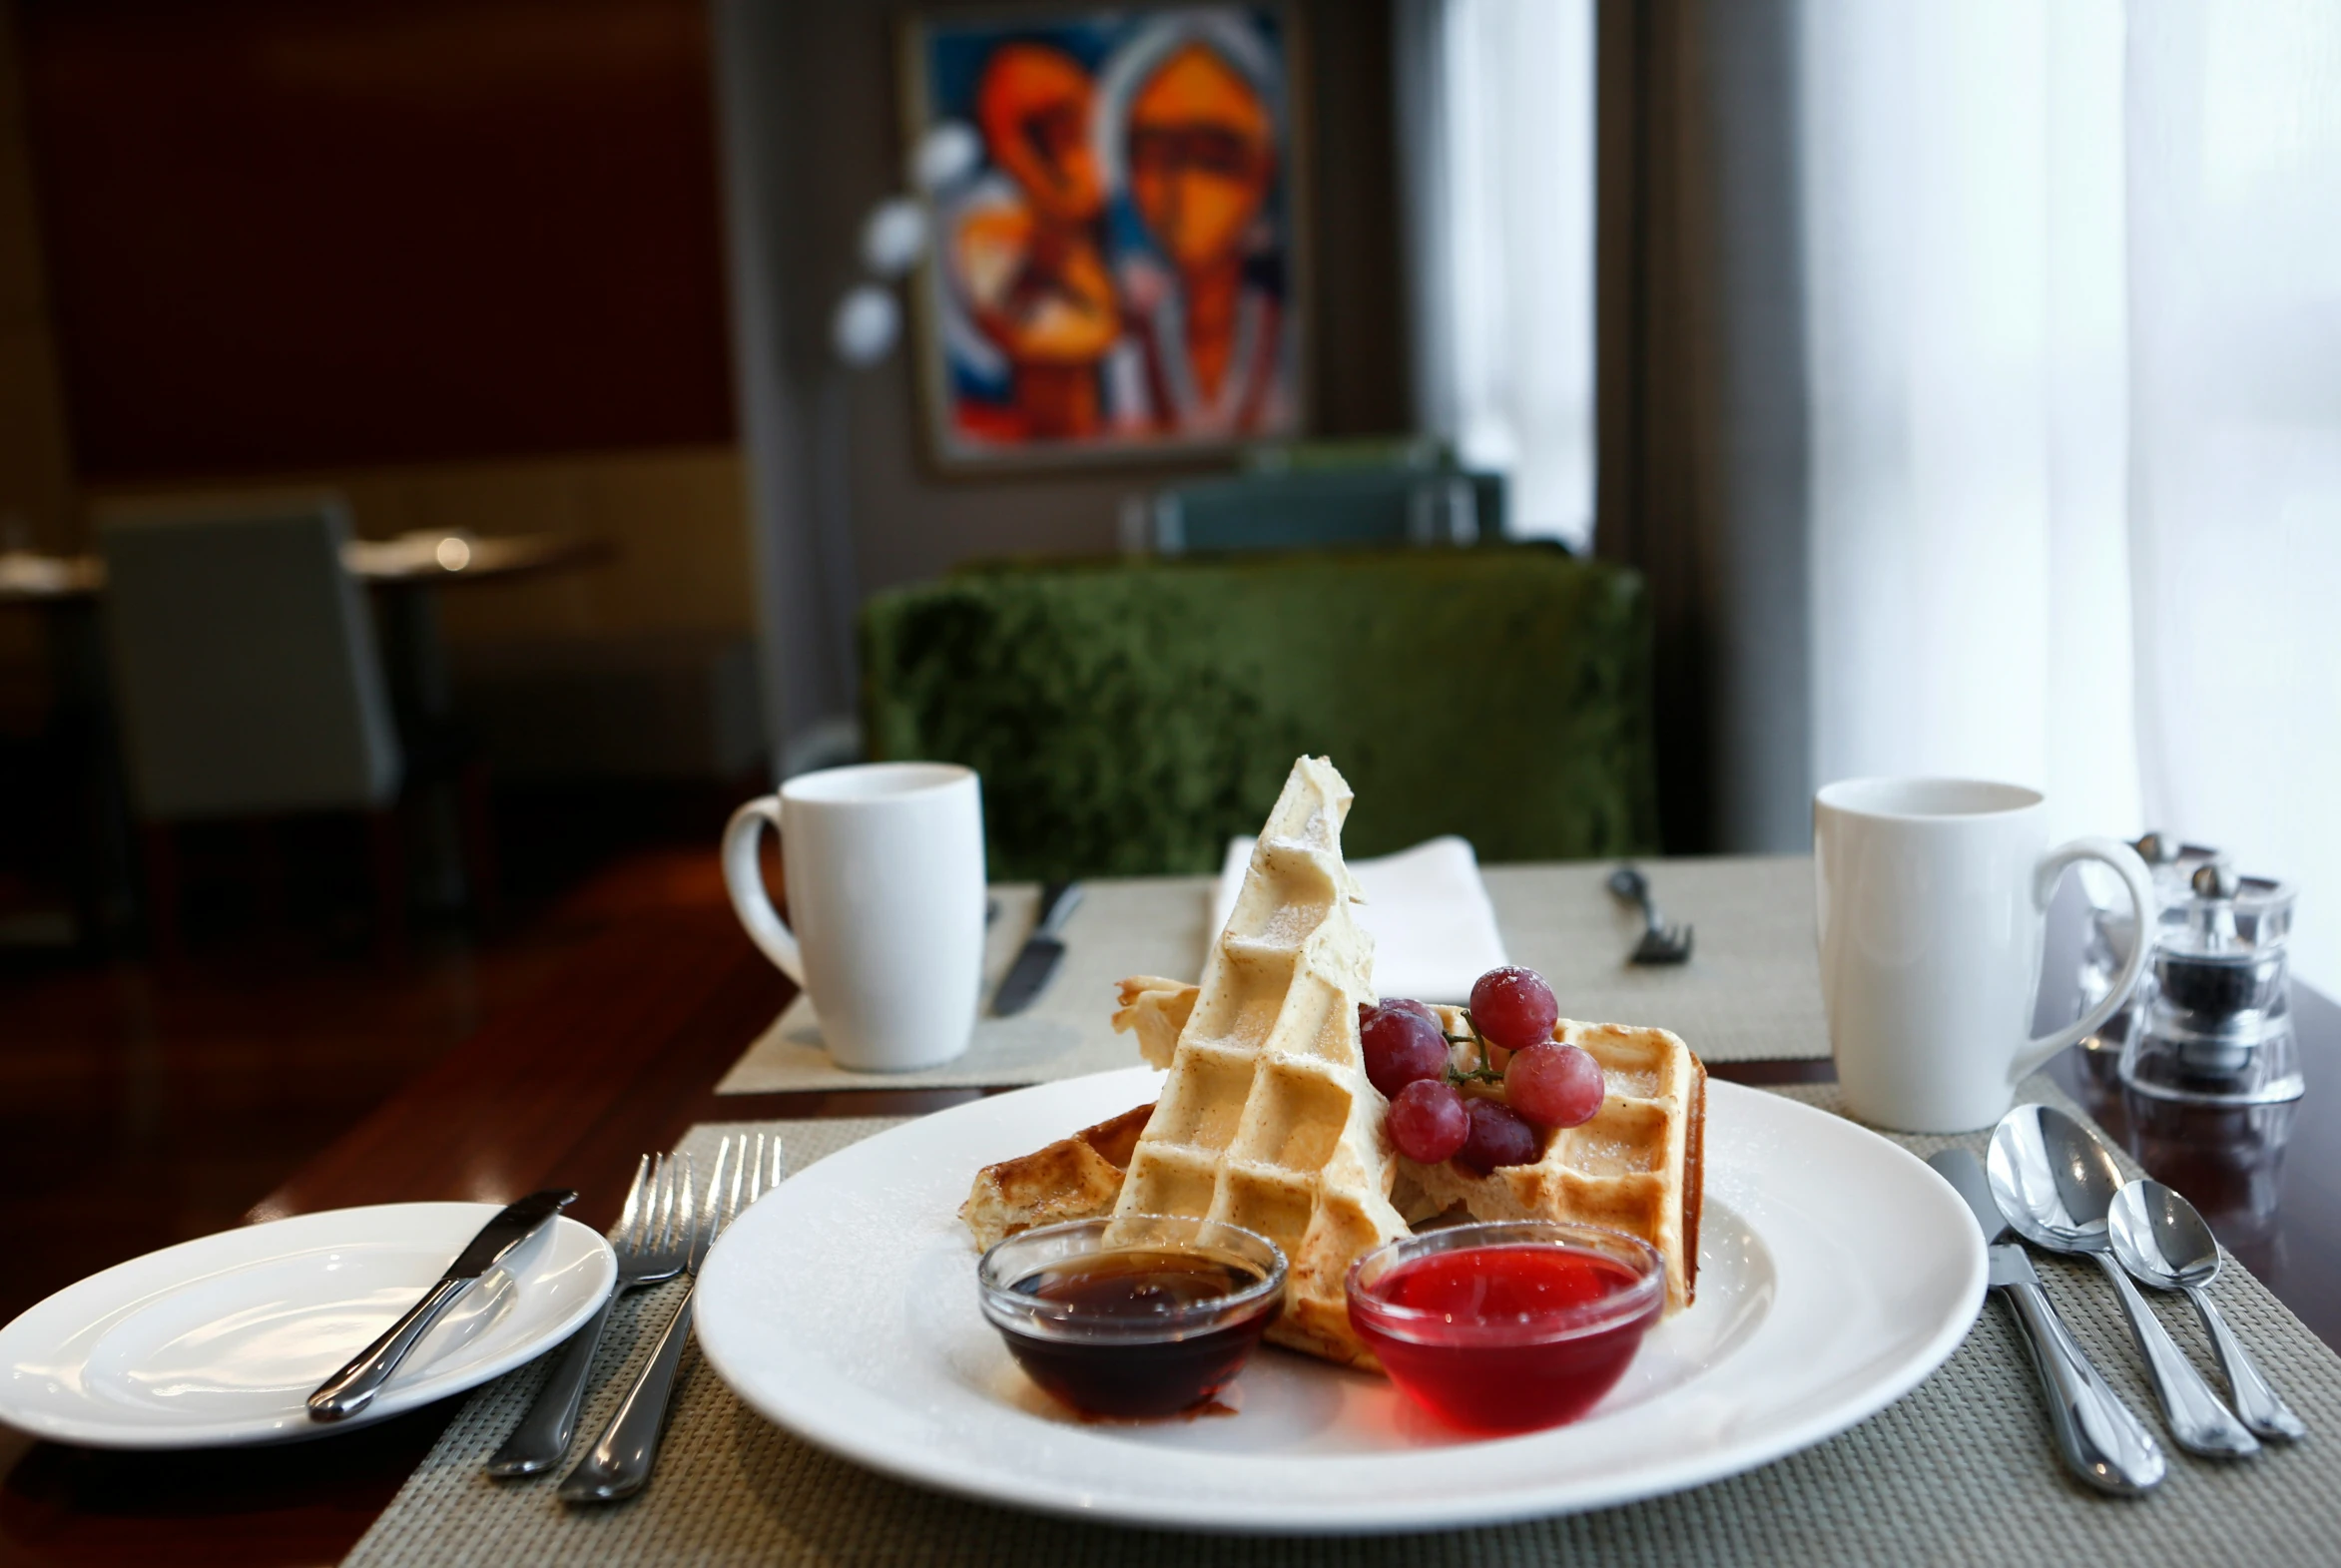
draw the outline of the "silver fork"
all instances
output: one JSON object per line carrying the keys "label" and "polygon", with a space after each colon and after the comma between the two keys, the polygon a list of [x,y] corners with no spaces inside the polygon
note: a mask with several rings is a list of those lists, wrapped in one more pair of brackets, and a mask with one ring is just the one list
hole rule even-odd
{"label": "silver fork", "polygon": [[1633,866],[1621,866],[1610,874],[1607,884],[1612,894],[1622,900],[1638,904],[1644,919],[1644,930],[1628,961],[1637,965],[1666,965],[1686,962],[1692,953],[1693,935],[1691,927],[1667,923],[1653,901],[1646,878]]}
{"label": "silver fork", "polygon": [[573,1437],[595,1352],[618,1298],[626,1292],[676,1277],[689,1263],[692,1174],[688,1156],[662,1154],[642,1156],[616,1226],[608,1235],[619,1259],[616,1285],[598,1312],[567,1341],[530,1408],[486,1465],[487,1474],[503,1479],[538,1474],[561,1462]]}
{"label": "silver fork", "polygon": [[654,1351],[597,1443],[562,1482],[558,1494],[566,1502],[609,1501],[631,1496],[645,1485],[655,1464],[665,1416],[684,1347],[690,1334],[698,1272],[718,1235],[745,1209],[781,1180],[783,1153],[779,1140],[761,1134],[721,1140],[707,1196],[707,1223],[692,1245],[689,1266],[691,1282]]}

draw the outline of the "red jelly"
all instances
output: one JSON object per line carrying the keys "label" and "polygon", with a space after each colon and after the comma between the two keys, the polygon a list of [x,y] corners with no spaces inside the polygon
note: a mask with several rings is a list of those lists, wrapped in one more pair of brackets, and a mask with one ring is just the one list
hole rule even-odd
{"label": "red jelly", "polygon": [[1396,1241],[1361,1259],[1349,1278],[1350,1318],[1400,1388],[1457,1426],[1487,1432],[1521,1431],[1565,1423],[1585,1413],[1617,1382],[1664,1306],[1664,1271],[1656,1252],[1636,1239],[1596,1228],[1536,1221],[1451,1227]]}

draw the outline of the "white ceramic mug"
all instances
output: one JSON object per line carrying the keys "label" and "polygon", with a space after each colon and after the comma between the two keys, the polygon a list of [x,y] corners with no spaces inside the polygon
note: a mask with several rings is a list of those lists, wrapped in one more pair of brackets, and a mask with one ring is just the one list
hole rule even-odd
{"label": "white ceramic mug", "polygon": [[[979,784],[973,771],[949,764],[901,763],[856,766],[806,774],[785,782],[779,793],[742,804],[727,825],[722,852],[726,881],[736,911],[758,948],[811,995],[824,1043],[840,1066],[867,1071],[902,1071],[935,1065],[961,1054],[969,1042],[979,1000],[987,896]],[[773,909],[757,856],[760,828],[768,822],[782,835],[784,881],[794,930]]]}
{"label": "white ceramic mug", "polygon": [[2086,858],[2102,861],[2119,874],[2144,927],[2155,905],[2149,873],[2133,850],[2110,838],[2089,835],[2049,849],[2043,794],[2008,784],[1924,778],[1851,780],[1828,784],[1815,797],[1815,860],[1821,981],[1840,1084],[1848,1110],[1865,1121],[1905,1132],[1954,1133],[1992,1125],[2012,1107],[2015,1085],[2057,1052],[2095,1030],[2127,999],[2144,964],[2145,946],[2132,953],[2106,997],[2071,1025],[2044,1038],[2030,1033],[2045,948],[2047,911],[2057,877],[2065,866]]}

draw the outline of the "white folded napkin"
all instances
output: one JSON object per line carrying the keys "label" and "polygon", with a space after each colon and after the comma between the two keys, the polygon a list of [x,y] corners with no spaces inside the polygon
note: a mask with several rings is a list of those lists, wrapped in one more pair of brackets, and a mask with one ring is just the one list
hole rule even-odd
{"label": "white folded napkin", "polygon": [[[1508,963],[1494,914],[1469,842],[1450,834],[1388,856],[1348,862],[1367,900],[1354,911],[1374,942],[1373,979],[1379,996],[1462,1004],[1480,973]],[[1256,840],[1241,835],[1231,839],[1216,889],[1210,929],[1215,938],[1235,906]]]}

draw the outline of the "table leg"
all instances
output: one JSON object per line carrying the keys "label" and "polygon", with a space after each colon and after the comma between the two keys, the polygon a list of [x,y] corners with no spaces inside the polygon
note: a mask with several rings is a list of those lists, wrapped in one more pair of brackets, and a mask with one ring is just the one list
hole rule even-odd
{"label": "table leg", "polygon": [[[437,591],[424,583],[383,584],[377,594],[385,677],[410,771],[417,757],[443,748],[436,742],[452,725],[451,687]],[[411,891],[430,909],[460,909],[471,889],[467,887],[454,780],[435,776],[419,779],[411,787],[412,851],[408,858]]]}
{"label": "table leg", "polygon": [[128,786],[113,714],[110,675],[98,615],[93,601],[67,601],[48,606],[43,617],[53,696],[48,751],[63,772],[78,820],[71,875],[78,938],[87,945],[114,946],[130,937],[137,913]]}

